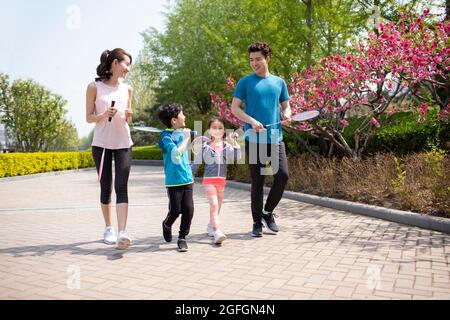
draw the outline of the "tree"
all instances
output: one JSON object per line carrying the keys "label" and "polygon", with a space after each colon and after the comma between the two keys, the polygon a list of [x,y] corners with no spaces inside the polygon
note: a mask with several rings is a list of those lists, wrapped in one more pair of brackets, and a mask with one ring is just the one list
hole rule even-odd
{"label": "tree", "polygon": [[82,137],[79,142],[78,147],[79,150],[87,150],[91,147],[93,139],[94,130],[92,129],[87,136]]}
{"label": "tree", "polygon": [[325,54],[340,52],[350,45],[350,37],[361,32],[367,16],[366,12],[360,13],[351,0],[296,1],[288,0],[273,1],[269,0],[178,0],[166,15],[166,26],[162,33],[152,28],[143,32],[145,46],[140,63],[150,76],[145,80],[154,83],[156,104],[176,101],[188,106],[193,106],[202,114],[211,111],[210,91],[216,91],[222,88],[223,79],[230,77],[237,79],[251,72],[247,57],[247,49],[250,43],[257,41],[267,41],[273,49],[271,65],[272,72],[288,80],[295,71],[318,61]]}
{"label": "tree", "polygon": [[2,121],[5,126],[9,136],[13,139],[16,149],[21,151],[28,152],[58,150],[77,150],[78,138],[73,123],[64,118],[67,112],[64,108],[67,102],[61,96],[53,94],[45,89],[44,87],[31,80],[16,80],[10,85],[8,76],[4,74],[0,74],[0,110],[2,113]]}
{"label": "tree", "polygon": [[[310,126],[306,122],[295,126],[296,130],[308,132],[328,142],[328,156],[334,155],[336,149],[348,157],[359,158],[366,149],[369,141],[382,123],[382,115],[386,113],[395,99],[403,100],[408,94],[421,101],[419,122],[426,114],[428,107],[424,98],[419,94],[419,90],[425,87],[433,93],[439,88],[448,88],[450,83],[448,72],[450,65],[448,42],[450,27],[448,20],[434,24],[426,23],[426,17],[430,14],[427,10],[418,17],[402,15],[401,19],[395,24],[390,22],[379,25],[378,32],[369,34],[368,39],[357,46],[354,53],[345,56],[335,55],[324,57],[320,63],[312,68],[293,75],[294,80],[290,86],[291,95],[290,102],[294,113],[314,109],[320,111],[320,118]],[[239,125],[228,113],[229,103],[226,95],[213,93],[211,98],[222,116],[226,117],[230,123]],[[349,124],[348,113],[361,116],[360,124],[356,130],[351,144],[344,136],[344,130]],[[450,111],[448,104],[442,103],[437,96],[432,96],[441,107],[441,115],[447,117]],[[229,81],[227,86],[233,86],[233,82]],[[441,80],[436,80],[436,76],[440,77]],[[395,112],[394,108],[389,112]]]}

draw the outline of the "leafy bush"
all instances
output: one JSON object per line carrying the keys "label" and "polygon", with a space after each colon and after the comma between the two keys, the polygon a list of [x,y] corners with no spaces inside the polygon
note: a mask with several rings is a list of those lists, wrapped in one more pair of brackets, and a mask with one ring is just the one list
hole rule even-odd
{"label": "leafy bush", "polygon": [[0,154],[0,177],[10,177],[20,175],[34,174],[39,173],[55,171],[93,167],[95,167],[91,152],[52,152],[40,153],[8,153]]}
{"label": "leafy bush", "polygon": [[162,152],[159,146],[153,145],[155,146],[135,147],[132,150],[132,158],[135,159],[156,160],[161,160],[163,159],[162,154]]}
{"label": "leafy bush", "polygon": [[369,152],[373,153],[381,151],[394,153],[400,155],[436,148],[445,148],[447,142],[450,138],[450,121],[438,120],[436,111],[434,110],[427,113],[427,120],[421,123],[417,123],[417,115],[409,112],[392,116],[392,118],[388,125],[378,131],[369,145]]}
{"label": "leafy bush", "polygon": [[[380,116],[383,127],[376,131],[375,135],[369,142],[366,154],[373,155],[379,152],[390,152],[399,155],[404,155],[414,152],[418,152],[435,148],[448,149],[448,143],[450,140],[450,121],[446,120],[439,120],[435,109],[431,109],[427,114],[425,122],[417,123],[418,115],[412,112],[399,112],[385,119],[385,115]],[[288,154],[293,155],[297,155],[308,152],[299,140],[306,142],[311,150],[320,154],[320,139],[313,137],[305,132],[283,132],[284,140],[287,147]],[[352,149],[354,146],[354,141],[350,138],[355,135],[355,130],[360,126],[362,119],[352,118],[348,120],[350,124],[345,130],[343,134]]]}

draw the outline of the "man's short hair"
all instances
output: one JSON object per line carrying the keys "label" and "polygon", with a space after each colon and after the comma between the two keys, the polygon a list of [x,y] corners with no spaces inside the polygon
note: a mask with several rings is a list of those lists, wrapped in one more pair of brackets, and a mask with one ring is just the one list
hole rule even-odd
{"label": "man's short hair", "polygon": [[267,43],[263,42],[257,42],[252,44],[248,47],[248,51],[249,55],[251,52],[261,52],[264,56],[266,59],[271,53],[271,49],[269,45]]}

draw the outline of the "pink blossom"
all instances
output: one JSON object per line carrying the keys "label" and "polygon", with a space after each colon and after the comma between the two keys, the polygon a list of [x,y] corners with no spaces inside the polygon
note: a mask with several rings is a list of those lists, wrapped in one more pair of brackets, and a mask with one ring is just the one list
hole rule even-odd
{"label": "pink blossom", "polygon": [[346,119],[342,119],[340,120],[341,126],[342,124],[345,128],[346,127],[350,124],[349,123]]}
{"label": "pink blossom", "polygon": [[428,109],[428,105],[424,103],[423,104],[422,103],[420,107],[421,111],[421,114],[425,115],[427,113]]}
{"label": "pink blossom", "polygon": [[393,115],[397,112],[396,108],[393,108],[387,112],[387,114],[389,117]]}
{"label": "pink blossom", "polygon": [[370,121],[372,122],[370,123],[376,127],[376,128],[380,128],[381,126],[380,124],[375,117],[372,117]]}

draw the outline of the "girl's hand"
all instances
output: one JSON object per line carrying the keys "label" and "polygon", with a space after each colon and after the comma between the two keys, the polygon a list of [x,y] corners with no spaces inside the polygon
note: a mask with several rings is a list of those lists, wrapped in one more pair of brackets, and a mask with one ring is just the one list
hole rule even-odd
{"label": "girl's hand", "polygon": [[228,135],[226,140],[231,144],[234,146],[238,145],[237,140],[236,140],[239,135],[237,134],[239,133],[233,132]]}
{"label": "girl's hand", "polygon": [[131,117],[133,113],[132,109],[125,109],[125,116],[127,117]]}

